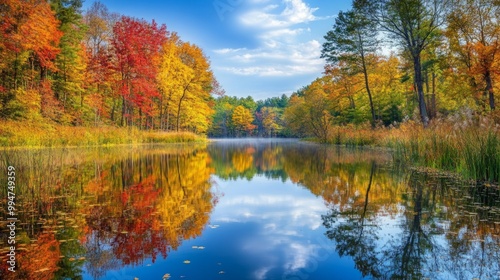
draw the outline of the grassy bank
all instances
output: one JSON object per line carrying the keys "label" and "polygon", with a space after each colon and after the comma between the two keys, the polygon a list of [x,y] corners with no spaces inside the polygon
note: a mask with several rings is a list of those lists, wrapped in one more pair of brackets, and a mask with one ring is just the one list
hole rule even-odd
{"label": "grassy bank", "polygon": [[131,144],[156,143],[173,143],[196,142],[201,142],[206,140],[206,138],[189,132],[169,132],[143,131],[136,128],[96,127],[76,127],[62,126],[54,124],[43,124],[28,122],[19,122],[10,121],[6,122],[0,122],[0,146],[5,147],[49,147],[72,146],[87,146],[108,145]]}
{"label": "grassy bank", "polygon": [[333,128],[329,143],[351,146],[367,145],[388,147],[392,149],[395,161],[406,165],[428,167],[457,173],[468,179],[493,182],[500,182],[500,127],[491,120],[486,118],[478,118],[474,120],[460,119],[435,120],[426,130],[419,124],[411,122],[406,123],[397,128],[381,128],[374,130],[367,128],[341,127]]}

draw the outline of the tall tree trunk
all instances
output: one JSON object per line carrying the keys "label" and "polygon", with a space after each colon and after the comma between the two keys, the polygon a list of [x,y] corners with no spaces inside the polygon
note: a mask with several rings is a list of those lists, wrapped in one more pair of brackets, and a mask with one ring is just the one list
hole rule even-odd
{"label": "tall tree trunk", "polygon": [[165,130],[168,131],[169,131],[170,128],[169,127],[170,123],[169,122],[170,119],[169,104],[167,104],[166,113],[166,123]]}
{"label": "tall tree trunk", "polygon": [[[365,51],[361,50],[361,59],[364,77],[365,86],[369,99],[369,101],[372,119],[371,124],[371,128],[375,128],[375,124],[376,120],[374,105],[373,103],[371,91],[369,85],[368,75],[367,70],[365,57],[364,52]],[[361,33],[358,33],[358,39],[361,44],[362,42]]]}
{"label": "tall tree trunk", "polygon": [[110,116],[112,122],[113,121],[114,123],[115,119],[115,114],[116,100],[117,99],[113,98],[113,103]]}
{"label": "tall tree trunk", "polygon": [[436,94],[436,75],[434,70],[433,69],[432,76],[432,93],[435,94]]}
{"label": "tall tree trunk", "polygon": [[144,130],[142,121],[143,117],[142,114],[142,110],[143,109],[139,108],[139,123],[138,121],[139,130],[143,130],[143,128]]}
{"label": "tall tree trunk", "polygon": [[125,121],[124,117],[125,119],[126,105],[126,101],[124,96],[122,94],[122,110],[121,115],[120,126],[124,126]]}
{"label": "tall tree trunk", "polygon": [[486,86],[485,93],[489,95],[489,104],[490,108],[492,111],[495,110],[495,103],[494,96],[493,85],[490,71],[487,71],[485,74],[485,78]]}
{"label": "tall tree trunk", "polygon": [[162,130],[163,130],[164,119],[163,108],[163,96],[161,96],[159,102],[159,113],[160,111],[159,120],[159,129]]}
{"label": "tall tree trunk", "polygon": [[177,126],[176,131],[179,131],[180,127],[180,120],[181,106],[184,98],[185,98],[187,91],[187,87],[185,87],[183,93],[183,94],[180,99],[178,104],[177,119]]}
{"label": "tall tree trunk", "polygon": [[423,79],[425,86],[425,93],[429,94],[430,93],[429,78],[429,74],[427,69],[425,70],[423,70],[422,76],[423,74]]}
{"label": "tall tree trunk", "polygon": [[428,126],[429,121],[423,88],[423,80],[421,64],[420,53],[416,53],[418,54],[413,54],[414,71],[414,75],[419,105],[419,110],[422,122],[424,127]]}
{"label": "tall tree trunk", "polygon": [[355,101],[353,97],[354,96],[348,96],[349,102],[350,107],[348,108],[352,109],[356,109]]}

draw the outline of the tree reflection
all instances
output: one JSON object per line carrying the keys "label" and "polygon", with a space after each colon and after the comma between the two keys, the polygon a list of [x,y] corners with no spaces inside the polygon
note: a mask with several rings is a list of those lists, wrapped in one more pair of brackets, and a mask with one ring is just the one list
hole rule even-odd
{"label": "tree reflection", "polygon": [[[352,258],[356,267],[363,275],[378,279],[430,279],[453,278],[459,279],[484,278],[496,278],[499,274],[499,241],[497,228],[498,220],[491,219],[491,213],[487,214],[490,219],[479,219],[480,213],[484,208],[483,204],[478,202],[464,204],[463,197],[457,196],[465,189],[458,186],[458,181],[451,181],[445,177],[414,171],[409,175],[407,188],[402,194],[399,206],[403,211],[393,217],[392,222],[388,222],[383,210],[386,207],[383,200],[371,199],[370,190],[379,184],[373,181],[376,168],[373,164],[363,200],[360,195],[350,195],[348,206],[337,203],[330,204],[331,212],[323,216],[323,221],[326,228],[326,236],[335,242],[337,251],[340,256],[348,256]],[[468,209],[467,205],[475,206],[476,212],[458,209]],[[489,210],[495,212],[498,206],[490,205]],[[466,186],[467,194],[472,191]],[[485,198],[475,198],[481,201]],[[472,198],[462,193],[466,197]]]}
{"label": "tree reflection", "polygon": [[[351,205],[342,211],[335,209],[335,205],[332,205],[331,213],[322,216],[324,225],[327,229],[326,236],[336,242],[336,250],[340,256],[351,256],[354,260],[357,269],[365,276],[370,275],[374,277],[380,277],[379,267],[377,265],[379,261],[375,252],[376,242],[377,237],[375,231],[378,227],[374,222],[373,217],[367,217],[367,212],[369,204],[370,191],[372,187],[373,177],[376,168],[376,164],[372,160],[369,178],[364,196],[355,196],[351,201]],[[340,224],[335,225],[336,221]],[[361,198],[364,201],[360,202]]]}
{"label": "tree reflection", "polygon": [[60,253],[60,243],[55,238],[55,233],[46,232],[39,235],[35,243],[32,244],[31,248],[25,248],[22,250],[17,251],[16,260],[18,264],[16,268],[16,272],[14,273],[9,272],[5,266],[5,262],[2,260],[2,269],[3,271],[2,279],[8,280],[21,279],[34,279],[47,280],[54,279],[55,272],[58,270],[58,265]]}
{"label": "tree reflection", "polygon": [[[348,150],[337,147],[325,146],[307,143],[301,143],[293,141],[278,142],[268,141],[254,143],[243,140],[239,141],[216,142],[208,147],[209,152],[215,172],[219,178],[233,180],[245,178],[249,180],[256,175],[264,175],[268,178],[285,180],[289,179],[306,187],[319,196],[321,192],[331,190],[318,183],[330,177],[341,175],[342,179],[353,180],[354,171],[365,168],[372,159],[378,162],[387,162],[390,158],[389,154],[378,151],[362,151]],[[345,174],[336,174],[338,172]]]}
{"label": "tree reflection", "polygon": [[402,232],[395,238],[388,241],[388,246],[382,250],[383,263],[385,267],[384,273],[386,277],[400,279],[410,279],[427,277],[437,269],[437,253],[440,249],[431,235],[429,224],[436,201],[431,196],[434,192],[435,186],[425,185],[426,179],[420,178],[419,173],[412,173],[409,180],[409,188],[406,199],[402,202],[405,207],[405,212],[401,222]]}
{"label": "tree reflection", "polygon": [[[109,269],[118,269],[125,264],[136,265],[149,258],[154,262],[157,257],[166,257],[169,251],[178,248],[182,241],[200,235],[218,198],[212,193],[210,176],[213,172],[207,150],[194,146],[177,146],[122,149],[118,148],[104,151],[98,149],[17,151],[4,152],[5,161],[0,161],[4,166],[7,161],[19,170],[19,186],[17,190],[19,210],[18,220],[23,221],[16,234],[20,236],[17,274],[8,273],[2,254],[1,279],[81,279],[83,265],[94,279],[102,277]],[[1,212],[3,219],[7,214]]]}
{"label": "tree reflection", "polygon": [[86,217],[87,223],[85,246],[86,245],[88,260],[86,266],[88,271],[96,278],[102,276],[103,267],[109,269],[124,265],[137,265],[149,258],[154,262],[158,256],[166,258],[169,251],[177,249],[181,242],[200,235],[214,206],[216,198],[211,191],[210,174],[213,172],[209,166],[210,160],[207,153],[203,151],[197,151],[190,154],[172,154],[150,155],[139,158],[133,158],[114,164],[109,174],[103,173],[97,177],[96,181],[89,183],[89,188],[101,184],[110,184],[114,186],[105,188],[110,192],[104,196],[97,196],[103,198],[89,209]]}
{"label": "tree reflection", "polygon": [[127,188],[121,193],[120,202],[121,214],[116,220],[116,232],[110,244],[113,249],[114,256],[126,265],[131,264],[137,264],[146,258],[151,257],[155,261],[157,255],[160,254],[165,258],[168,244],[161,234],[159,224],[153,214],[154,209],[160,190],[155,188],[154,183],[154,178],[151,176],[144,179],[136,185],[131,186]]}

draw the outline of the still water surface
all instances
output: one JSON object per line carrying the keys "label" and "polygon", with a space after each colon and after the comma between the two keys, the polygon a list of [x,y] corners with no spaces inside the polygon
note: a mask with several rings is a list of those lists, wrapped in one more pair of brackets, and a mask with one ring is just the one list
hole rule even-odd
{"label": "still water surface", "polygon": [[[438,174],[427,174],[395,168],[390,153],[378,150],[350,150],[288,140],[237,140],[217,140],[206,145],[165,145],[116,148],[19,150],[3,152],[1,182],[6,182],[6,164],[16,167],[17,241],[17,272],[6,271],[7,239],[8,232],[5,226],[1,227],[1,279],[309,279],[500,279],[500,195],[498,189],[490,186],[476,186]],[[2,220],[6,221],[6,188],[0,190],[2,202]]]}

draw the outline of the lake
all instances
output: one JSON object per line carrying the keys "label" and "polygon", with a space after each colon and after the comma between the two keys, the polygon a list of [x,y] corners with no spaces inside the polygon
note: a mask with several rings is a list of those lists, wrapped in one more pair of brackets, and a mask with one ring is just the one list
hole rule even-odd
{"label": "lake", "polygon": [[[133,146],[128,147],[15,150],[3,151],[0,171],[2,210],[0,279],[327,279],[500,279],[500,191],[491,185],[476,185],[453,176],[397,167],[388,151],[377,149],[349,149],[290,140],[264,139],[213,140],[209,144]],[[9,224],[7,176],[8,165],[15,167],[15,226],[15,272],[9,271]]]}

